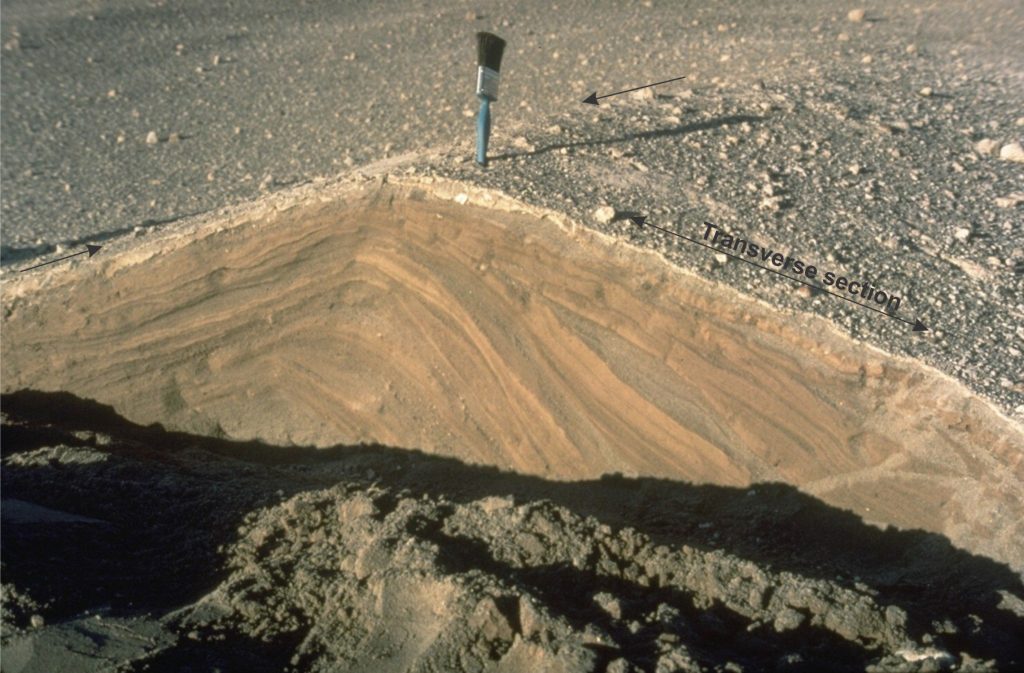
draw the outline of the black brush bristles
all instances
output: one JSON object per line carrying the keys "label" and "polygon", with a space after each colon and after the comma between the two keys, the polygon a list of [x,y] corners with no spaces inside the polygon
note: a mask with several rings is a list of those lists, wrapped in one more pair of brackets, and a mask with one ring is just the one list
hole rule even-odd
{"label": "black brush bristles", "polygon": [[498,72],[499,71],[504,49],[506,45],[506,41],[499,37],[491,33],[485,32],[477,32],[478,44],[478,65],[486,67]]}

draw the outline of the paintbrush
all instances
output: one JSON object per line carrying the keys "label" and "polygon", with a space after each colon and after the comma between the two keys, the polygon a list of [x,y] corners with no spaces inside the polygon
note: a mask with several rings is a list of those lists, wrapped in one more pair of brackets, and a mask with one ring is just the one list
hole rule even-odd
{"label": "paintbrush", "polygon": [[493,34],[480,31],[477,35],[478,59],[478,70],[476,94],[480,101],[480,107],[477,123],[477,153],[476,160],[479,165],[486,166],[487,162],[486,156],[491,124],[490,117],[490,103],[497,100],[497,96],[500,78],[499,72],[503,53],[506,44],[505,40]]}

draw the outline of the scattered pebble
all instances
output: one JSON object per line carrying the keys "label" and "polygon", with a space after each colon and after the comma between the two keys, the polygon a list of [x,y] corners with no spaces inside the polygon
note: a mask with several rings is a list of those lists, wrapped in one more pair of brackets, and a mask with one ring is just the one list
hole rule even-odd
{"label": "scattered pebble", "polygon": [[715,253],[714,258],[718,264],[723,265],[728,262],[729,256],[724,253]]}
{"label": "scattered pebble", "polygon": [[650,101],[655,99],[656,97],[653,87],[648,87],[630,93],[630,99],[641,101]]}
{"label": "scattered pebble", "polygon": [[33,628],[42,628],[45,624],[45,619],[41,615],[37,614],[33,614],[30,618],[30,623]]}
{"label": "scattered pebble", "polygon": [[996,205],[1001,208],[1012,208],[1024,203],[1024,192],[1015,192],[1003,197],[997,197],[995,200]]}
{"label": "scattered pebble", "polygon": [[863,22],[865,18],[866,14],[865,10],[861,8],[850,10],[847,16],[848,21],[856,23]]}
{"label": "scattered pebble", "polygon": [[1018,142],[1012,142],[1002,146],[999,152],[999,158],[1003,160],[1024,163],[1024,147]]}
{"label": "scattered pebble", "polygon": [[150,131],[146,136],[145,140],[146,144],[151,145],[156,145],[159,141],[159,137],[155,131]]}
{"label": "scattered pebble", "polygon": [[172,144],[180,142],[181,138],[180,134],[176,132],[172,132],[168,137],[168,142]]}
{"label": "scattered pebble", "polygon": [[954,230],[954,237],[957,241],[966,242],[970,238],[972,234],[972,229],[965,227],[959,227]]}
{"label": "scattered pebble", "polygon": [[605,205],[597,208],[593,213],[593,219],[599,223],[604,224],[610,223],[616,217],[616,211],[613,207]]}
{"label": "scattered pebble", "polygon": [[929,97],[933,95],[933,90],[931,87],[925,86],[918,91],[918,94],[924,97]]}
{"label": "scattered pebble", "polygon": [[975,143],[974,148],[976,153],[982,156],[985,156],[993,154],[998,146],[998,144],[994,139],[984,138]]}

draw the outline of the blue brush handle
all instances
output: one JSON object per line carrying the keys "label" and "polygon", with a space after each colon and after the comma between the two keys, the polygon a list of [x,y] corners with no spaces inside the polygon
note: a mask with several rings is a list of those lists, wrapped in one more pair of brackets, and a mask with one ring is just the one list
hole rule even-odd
{"label": "blue brush handle", "polygon": [[477,153],[476,162],[482,166],[486,166],[487,162],[486,158],[490,129],[490,99],[485,95],[480,95],[480,107],[477,122]]}

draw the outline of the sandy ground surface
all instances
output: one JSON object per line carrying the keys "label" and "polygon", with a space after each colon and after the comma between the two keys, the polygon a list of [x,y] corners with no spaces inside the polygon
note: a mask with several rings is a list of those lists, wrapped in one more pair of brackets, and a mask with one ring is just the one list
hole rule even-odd
{"label": "sandy ground surface", "polygon": [[[516,3],[515,12],[497,3],[143,3],[135,2],[5,2],[0,63],[0,279],[3,283],[3,670],[384,670],[590,671],[815,670],[839,660],[851,670],[1011,670],[1020,664],[1022,434],[1024,403],[1024,125],[1024,10],[1014,1],[869,4],[861,16],[833,3]],[[896,317],[929,325],[926,333],[631,221],[635,217],[697,239],[705,221],[902,296]],[[491,28],[509,40],[489,169],[472,165],[474,31]],[[682,75],[687,80],[586,106],[581,98]],[[80,249],[101,242],[103,252],[22,274],[23,267]]]}

